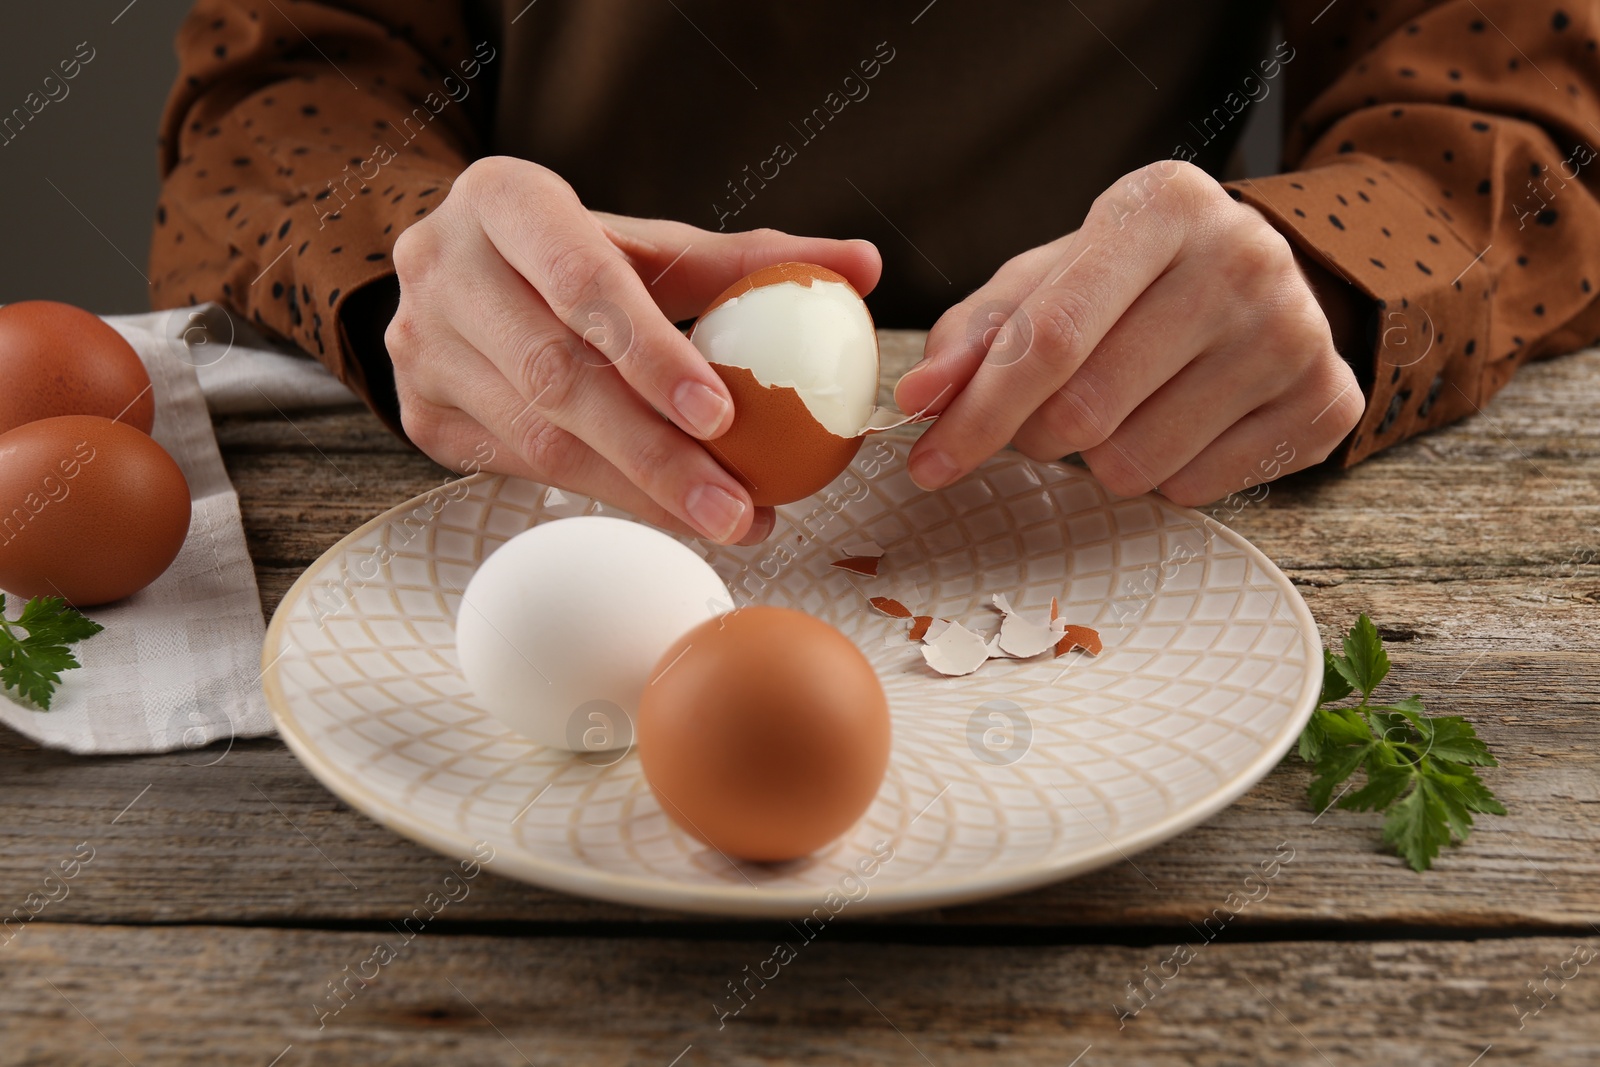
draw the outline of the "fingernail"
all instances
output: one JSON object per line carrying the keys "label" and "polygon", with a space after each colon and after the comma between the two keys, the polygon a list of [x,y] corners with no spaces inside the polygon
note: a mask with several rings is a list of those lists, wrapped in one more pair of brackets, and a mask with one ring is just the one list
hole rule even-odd
{"label": "fingernail", "polygon": [[929,451],[913,458],[910,465],[910,474],[914,483],[926,491],[938,489],[952,481],[959,474],[958,469],[944,453],[937,451]]}
{"label": "fingernail", "polygon": [[756,545],[766,540],[771,534],[775,526],[775,517],[770,510],[762,511],[758,510],[750,528],[738,544],[745,546]]}
{"label": "fingernail", "polygon": [[731,538],[747,508],[746,504],[720,487],[712,484],[704,484],[697,487],[688,494],[685,507],[691,520],[707,536],[720,543],[725,543]]}
{"label": "fingernail", "polygon": [[673,395],[673,402],[682,418],[700,438],[710,438],[716,433],[731,407],[730,401],[699,380],[689,379],[679,385]]}

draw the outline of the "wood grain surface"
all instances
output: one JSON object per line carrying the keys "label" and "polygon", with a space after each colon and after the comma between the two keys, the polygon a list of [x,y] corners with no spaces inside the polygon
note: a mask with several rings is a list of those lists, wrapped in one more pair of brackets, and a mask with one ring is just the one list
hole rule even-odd
{"label": "wood grain surface", "polygon": [[[1102,871],[1022,895],[941,911],[837,924],[719,1032],[711,1004],[788,935],[778,924],[728,923],[587,901],[484,875],[321,1031],[311,1005],[410,913],[445,873],[446,862],[345,807],[271,738],[153,757],[73,758],[0,734],[0,919],[40,893],[46,872],[86,848],[94,857],[29,923],[0,926],[1,1063],[260,1063],[591,1063],[671,1064],[720,1063],[1073,1063],[1385,1063],[1600,1063],[1600,959],[1578,965],[1574,945],[1600,946],[1600,417],[1600,351],[1531,366],[1479,416],[1388,451],[1349,472],[1313,471],[1275,482],[1265,499],[1219,516],[1277,561],[1299,586],[1326,636],[1368,611],[1390,642],[1393,687],[1472,720],[1503,762],[1484,776],[1509,808],[1419,876],[1379,849],[1378,816],[1307,810],[1307,769],[1292,756],[1234,805],[1183,836]],[[269,615],[299,572],[353,527],[449,476],[356,410],[220,419],[218,429]],[[1256,864],[1283,845],[1294,851],[1266,898],[1249,906],[1121,1031],[1112,1005],[1188,940]],[[885,335],[886,380],[920,352],[920,334]]]}
{"label": "wood grain surface", "polygon": [[[8,1039],[0,1055],[14,1063],[249,1064],[278,1067],[362,1064],[581,1065],[932,1064],[1168,1067],[1309,1064],[1456,1067],[1509,1063],[1593,1067],[1600,984],[1600,938],[1229,943],[1198,938],[1147,945],[970,945],[957,948],[789,936],[747,941],[421,933],[409,940],[391,928],[342,932],[208,927],[40,926],[6,949]],[[53,1058],[70,1047],[80,1059]]]}

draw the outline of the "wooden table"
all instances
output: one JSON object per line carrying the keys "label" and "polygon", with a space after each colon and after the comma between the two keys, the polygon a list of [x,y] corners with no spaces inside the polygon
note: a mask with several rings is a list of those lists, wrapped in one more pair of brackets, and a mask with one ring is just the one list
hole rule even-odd
{"label": "wooden table", "polygon": [[[730,923],[591,902],[485,875],[365,986],[350,977],[446,874],[449,863],[338,802],[274,739],[146,758],[75,758],[0,735],[0,916],[45,890],[46,869],[93,852],[29,925],[0,927],[0,1064],[630,1064],[664,1067],[717,1063],[1072,1064],[1585,1065],[1600,1063],[1600,653],[1600,351],[1530,367],[1481,416],[1390,451],[1348,473],[1314,472],[1284,480],[1230,523],[1282,565],[1329,636],[1367,610],[1389,639],[1396,686],[1471,719],[1503,761],[1485,777],[1509,808],[1420,876],[1380,850],[1377,816],[1307,810],[1307,767],[1291,757],[1227,810],[1177,839],[1095,874],[989,903],[833,926],[721,1028],[713,1005],[793,931],[778,923]],[[442,471],[389,436],[365,411],[223,419],[217,433],[237,488],[268,614],[302,568],[361,521],[439,482]],[[1269,891],[1208,943],[1194,930],[1279,846],[1293,851]],[[1138,1016],[1118,1016],[1146,975],[1165,975]],[[333,984],[347,983],[346,1007],[318,1023]],[[1196,947],[1186,966],[1163,965],[1183,941]],[[917,347],[915,337],[890,339],[896,363]]]}

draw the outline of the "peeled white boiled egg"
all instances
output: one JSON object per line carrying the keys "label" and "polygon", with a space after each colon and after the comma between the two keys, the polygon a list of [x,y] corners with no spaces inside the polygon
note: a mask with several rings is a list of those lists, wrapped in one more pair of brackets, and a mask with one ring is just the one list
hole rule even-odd
{"label": "peeled white boiled egg", "polygon": [[539,743],[582,753],[623,749],[632,743],[639,698],[663,652],[688,630],[732,607],[731,593],[712,568],[687,546],[648,526],[615,518],[587,515],[543,523],[512,538],[486,559],[465,589],[455,629],[460,667],[478,705],[512,730]]}
{"label": "peeled white boiled egg", "polygon": [[706,446],[745,487],[758,507],[794,502],[822,489],[850,464],[867,433],[886,428],[886,414],[875,409],[880,356],[873,321],[859,294],[843,276],[816,264],[789,262],[758,269],[718,296],[696,322],[688,337],[726,383],[736,412],[730,430]]}

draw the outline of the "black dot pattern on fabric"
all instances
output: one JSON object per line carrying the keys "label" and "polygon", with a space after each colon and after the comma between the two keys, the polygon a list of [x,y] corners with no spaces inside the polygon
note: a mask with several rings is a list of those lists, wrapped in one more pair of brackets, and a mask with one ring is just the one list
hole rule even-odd
{"label": "black dot pattern on fabric", "polygon": [[[1600,128],[1600,13],[1567,0],[1480,0],[1424,5],[1402,22],[1372,3],[1331,5],[1301,49],[1330,82],[1305,114],[1290,116],[1285,154],[1291,173],[1229,185],[1229,195],[1258,209],[1304,253],[1391,310],[1398,308],[1433,342],[1423,363],[1376,377],[1367,414],[1343,455],[1356,458],[1472,407],[1454,402],[1452,385],[1476,405],[1506,383],[1517,362],[1548,351],[1553,338],[1600,337],[1600,311],[1591,280],[1600,269],[1600,210],[1562,154],[1573,139],[1559,131]],[[475,38],[460,3],[393,0],[354,20],[334,4],[245,4],[189,25],[181,45],[178,84],[194,105],[174,112],[160,132],[165,187],[155,207],[150,273],[155,304],[217,299],[345,372],[349,364],[336,319],[355,290],[394,271],[391,251],[397,237],[441,202],[466,164],[461,145],[494,146],[483,109],[506,66],[491,67],[474,102],[451,106],[372,181],[360,177],[374,142],[399,142],[413,107],[472,55]]]}
{"label": "black dot pattern on fabric", "polygon": [[[1529,358],[1600,337],[1600,307],[1592,280],[1600,266],[1600,204],[1575,174],[1596,161],[1589,140],[1569,156],[1573,139],[1559,131],[1588,124],[1600,130],[1600,70],[1589,57],[1600,51],[1600,11],[1577,10],[1556,0],[1481,0],[1473,5],[1440,4],[1397,28],[1352,31],[1348,45],[1356,60],[1335,75],[1326,96],[1290,126],[1285,152],[1292,174],[1237,183],[1247,198],[1307,253],[1313,253],[1392,316],[1396,306],[1426,313],[1406,329],[1432,330],[1432,348],[1404,372],[1378,375],[1363,422],[1342,452],[1345,463],[1481,405]],[[1356,26],[1378,9],[1352,7],[1329,32]],[[1477,358],[1481,343],[1489,345],[1487,365]],[[1447,402],[1458,390],[1468,403]]]}

